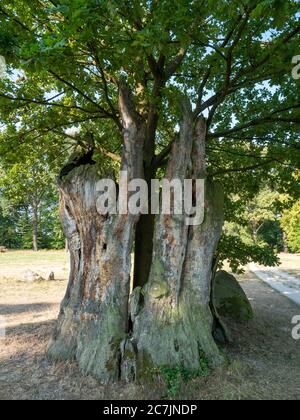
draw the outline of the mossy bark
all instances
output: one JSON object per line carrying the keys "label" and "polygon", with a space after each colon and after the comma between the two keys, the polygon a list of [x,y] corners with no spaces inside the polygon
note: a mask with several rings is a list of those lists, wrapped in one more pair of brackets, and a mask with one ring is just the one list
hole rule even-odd
{"label": "mossy bark", "polygon": [[[128,304],[130,289],[131,255],[134,238],[134,230],[138,217],[130,214],[120,215],[109,214],[104,216],[97,213],[97,200],[100,194],[97,190],[97,182],[102,179],[103,175],[97,165],[86,164],[73,169],[59,181],[61,196],[61,216],[65,233],[69,243],[71,262],[71,270],[68,288],[61,309],[56,330],[48,348],[48,355],[55,360],[76,359],[82,370],[93,375],[103,382],[111,382],[120,379],[120,362],[122,350],[121,344],[128,332]],[[127,171],[128,180],[143,177],[142,154],[144,135],[144,126],[132,109],[128,90],[125,88],[120,90],[120,109],[123,117],[124,133],[124,145],[121,171]]]}
{"label": "mossy bark", "polygon": [[[199,368],[201,356],[205,355],[213,366],[218,365],[223,360],[212,336],[213,320],[210,308],[211,285],[213,261],[222,230],[223,222],[223,193],[219,186],[206,179],[205,198],[205,219],[201,226],[187,226],[184,215],[160,215],[157,219],[156,224],[152,265],[149,280],[143,291],[144,304],[135,319],[133,330],[133,340],[137,349],[137,357],[138,375],[143,376],[150,366],[180,366],[194,371]],[[204,153],[206,133],[205,121],[201,119],[194,128],[191,118],[191,112],[184,106],[180,136],[174,144],[167,171],[167,178],[178,179],[205,177],[205,166]]]}
{"label": "mossy bark", "polygon": [[[135,318],[133,340],[136,344],[138,357],[137,366],[138,374],[141,378],[150,367],[165,366],[175,367],[181,366],[192,371],[198,369],[201,357],[205,355],[213,367],[222,363],[223,359],[212,336],[213,324],[213,318],[210,308],[210,301],[212,273],[211,267],[220,236],[223,222],[222,213],[219,206],[222,201],[222,193],[219,187],[207,182],[206,191],[206,215],[204,224],[189,231],[184,262],[174,259],[170,269],[170,263],[160,251],[169,240],[160,235],[157,228],[154,244],[155,252],[149,281],[143,291],[143,299],[144,303],[139,313]],[[184,237],[178,235],[177,242],[185,243]],[[177,296],[178,290],[178,284],[180,284],[179,296]],[[166,272],[171,273],[170,277],[166,276]]]}
{"label": "mossy bark", "polygon": [[54,359],[66,359],[75,358],[83,370],[92,374],[104,382],[108,382],[119,378],[120,345],[128,330],[128,302],[130,291],[131,252],[133,241],[135,218],[129,215],[120,216],[112,215],[106,217],[98,215],[96,206],[97,198],[96,184],[99,177],[96,166],[86,165],[73,170],[68,179],[60,183],[62,216],[65,232],[68,239],[71,257],[71,272],[69,286],[62,305],[56,332],[49,346],[48,353]]}
{"label": "mossy bark", "polygon": [[[74,168],[60,180],[61,200],[61,217],[69,245],[71,260],[71,269],[69,285],[61,309],[56,330],[48,350],[49,356],[56,360],[75,359],[83,371],[93,375],[105,383],[123,379],[128,381],[149,376],[156,367],[182,367],[195,371],[200,367],[200,359],[204,356],[215,366],[223,361],[212,335],[213,319],[210,309],[211,284],[213,261],[221,233],[223,221],[223,198],[219,187],[206,179],[205,204],[205,220],[200,226],[187,226],[186,215],[177,215],[172,205],[171,215],[161,215],[156,218],[151,269],[148,282],[144,287],[137,287],[130,296],[131,252],[133,248],[135,228],[139,217],[131,215],[112,215],[102,216],[97,213],[96,205],[98,194],[96,187],[97,181],[103,178],[97,165],[86,164]],[[191,179],[206,178],[205,157],[206,124],[204,119],[200,119],[194,124],[190,105],[183,100],[180,134],[174,143],[166,174],[167,179]],[[143,177],[143,143],[145,136],[145,126],[135,111],[127,90],[120,88],[120,111],[123,119],[124,133],[124,145],[121,169],[127,171],[129,180]]]}

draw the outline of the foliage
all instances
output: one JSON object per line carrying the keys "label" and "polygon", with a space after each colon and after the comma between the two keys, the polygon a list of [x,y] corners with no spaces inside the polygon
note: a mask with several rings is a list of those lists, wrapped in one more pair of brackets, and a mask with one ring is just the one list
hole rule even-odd
{"label": "foliage", "polygon": [[21,245],[21,239],[18,233],[17,224],[20,214],[17,209],[13,209],[9,214],[4,210],[4,202],[0,198],[0,242],[1,246],[4,246],[8,248],[19,248]]}
{"label": "foliage", "polygon": [[[7,154],[1,159],[0,196],[2,199],[0,205],[1,211],[5,218],[4,222],[0,228],[0,234],[1,244],[5,244],[10,248],[16,248],[31,249],[33,244],[33,212],[35,208],[38,216],[38,243],[41,248],[47,248],[64,247],[64,242],[62,232],[60,227],[58,213],[57,209],[58,205],[58,196],[55,178],[56,173],[58,170],[57,164],[51,163],[48,156],[45,154],[41,155],[41,151],[38,147],[34,148],[23,145],[19,149],[20,155],[14,156]],[[58,165],[61,165],[61,161],[58,161]]]}
{"label": "foliage", "polygon": [[278,253],[284,251],[286,248],[286,244],[285,244],[283,232],[281,228],[280,221],[278,220],[274,221],[270,220],[267,220],[263,225],[260,231],[260,236],[264,242],[270,246],[274,251]]}
{"label": "foliage", "polygon": [[[39,151],[37,159],[54,159],[62,154],[67,158],[69,146],[65,142],[66,130],[74,127],[83,133],[90,131],[95,134],[97,152],[103,164],[121,153],[121,125],[118,107],[118,86],[121,79],[125,79],[133,94],[136,107],[146,122],[147,130],[145,166],[156,162],[155,172],[163,171],[162,164],[154,155],[161,152],[168,157],[169,146],[178,129],[179,115],[178,98],[183,94],[188,95],[192,103],[195,119],[202,115],[208,118],[207,159],[209,175],[223,184],[226,195],[226,221],[238,223],[245,203],[249,202],[266,186],[281,193],[299,198],[299,183],[293,176],[299,165],[299,147],[300,97],[299,81],[292,79],[292,58],[297,54],[299,45],[299,4],[297,0],[244,0],[165,1],[73,0],[45,1],[2,0],[0,8],[0,55],[4,56],[8,64],[8,75],[0,80],[0,117],[3,128],[0,138],[0,155],[9,157],[12,162],[27,147]],[[251,244],[241,252],[236,243],[226,240],[226,249],[236,262],[245,260]],[[270,250],[259,242],[251,247],[255,256],[270,262]]]}
{"label": "foliage", "polygon": [[252,198],[247,201],[241,200],[239,196],[232,196],[230,204],[237,204],[235,211],[231,211],[228,218],[230,221],[225,222],[224,232],[224,236],[220,244],[220,262],[224,259],[228,260],[233,271],[236,272],[241,272],[240,267],[252,261],[264,265],[275,266],[278,262],[276,255],[284,249],[283,233],[280,227],[280,220],[283,209],[289,206],[290,200],[289,196],[270,189],[270,187],[264,187]]}
{"label": "foliage", "polygon": [[168,367],[160,367],[159,372],[163,378],[165,382],[167,389],[167,397],[172,398],[176,397],[179,392],[181,388],[182,384],[196,378],[201,377],[207,377],[210,372],[209,363],[206,357],[202,355],[199,362],[199,367],[196,371],[192,371],[188,370],[181,366],[175,367],[174,368]]}
{"label": "foliage", "polygon": [[248,245],[243,242],[239,237],[235,236],[223,236],[220,243],[219,248],[219,253],[220,261],[228,260],[231,268],[234,273],[243,273],[243,270],[239,267],[245,266],[252,261],[266,266],[274,266],[279,265],[279,260],[274,251],[267,245]]}
{"label": "foliage", "polygon": [[282,227],[285,232],[288,246],[292,252],[300,253],[300,200],[298,200],[292,207],[284,212],[281,222]]}
{"label": "foliage", "polygon": [[[26,203],[20,207],[13,205],[4,204],[3,200],[0,200],[0,244],[10,249],[32,249],[32,228],[31,215]],[[42,249],[64,249],[65,241],[60,222],[57,209],[58,205],[58,197],[53,195],[53,200],[54,201],[42,204],[39,211],[39,225],[38,246]]]}

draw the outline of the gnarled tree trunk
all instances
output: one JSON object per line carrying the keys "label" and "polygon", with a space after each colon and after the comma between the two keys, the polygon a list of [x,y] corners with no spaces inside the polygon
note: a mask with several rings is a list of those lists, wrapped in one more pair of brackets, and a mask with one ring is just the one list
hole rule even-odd
{"label": "gnarled tree trunk", "polygon": [[[186,215],[161,215],[157,218],[155,232],[153,258],[149,280],[143,292],[143,303],[139,313],[135,313],[135,321],[133,331],[133,340],[137,349],[137,362],[138,376],[148,375],[152,366],[181,366],[190,370],[197,370],[200,365],[200,359],[204,354],[213,366],[219,364],[222,358],[212,336],[213,319],[210,309],[210,288],[212,277],[213,258],[220,238],[223,223],[222,204],[222,193],[218,187],[207,181],[206,190],[205,220],[201,226],[186,226]],[[191,109],[186,105],[183,110],[183,118],[179,137],[174,144],[167,171],[167,178],[180,180],[203,177],[205,173],[204,147],[206,135],[206,128],[203,120],[199,120],[194,130]]]}
{"label": "gnarled tree trunk", "polygon": [[[96,207],[98,194],[96,184],[103,176],[96,165],[78,166],[60,181],[62,222],[69,244],[71,259],[71,271],[68,289],[61,308],[57,328],[48,350],[50,356],[55,359],[76,359],[82,369],[104,382],[115,381],[119,379],[133,380],[149,374],[155,366],[180,366],[196,371],[204,354],[214,366],[223,361],[212,335],[213,316],[210,310],[211,283],[214,256],[220,237],[223,223],[222,204],[222,193],[219,188],[206,178],[205,205],[205,220],[200,226],[187,226],[185,214],[179,215],[172,211],[170,215],[161,215],[156,218],[150,274],[144,287],[136,287],[130,297],[131,252],[133,248],[135,229],[139,217],[131,215],[109,215],[105,217],[98,215]],[[199,119],[195,127],[190,104],[183,100],[180,134],[173,145],[166,176],[169,180],[176,179],[205,178],[205,152],[206,124],[204,119]],[[126,88],[120,88],[120,107],[124,128],[124,148],[121,169],[127,171],[129,180],[143,177],[143,144],[145,137],[145,123],[135,111]],[[140,261],[139,274],[143,267]],[[139,240],[134,244],[139,247]]]}
{"label": "gnarled tree trunk", "polygon": [[[62,304],[56,331],[48,349],[48,354],[54,359],[76,359],[83,370],[97,377],[103,382],[116,381],[120,376],[121,344],[128,332],[128,303],[130,291],[131,254],[133,246],[134,228],[138,217],[128,214],[100,216],[97,211],[97,201],[99,194],[96,183],[104,177],[97,165],[82,165],[72,170],[67,176],[60,180],[61,200],[61,214],[65,233],[69,243],[71,258],[71,270],[68,290]],[[125,87],[120,90],[120,109],[123,117],[124,135],[124,147],[121,170],[127,172],[128,180],[142,177],[142,153],[144,137],[144,125],[132,108],[128,92]]]}

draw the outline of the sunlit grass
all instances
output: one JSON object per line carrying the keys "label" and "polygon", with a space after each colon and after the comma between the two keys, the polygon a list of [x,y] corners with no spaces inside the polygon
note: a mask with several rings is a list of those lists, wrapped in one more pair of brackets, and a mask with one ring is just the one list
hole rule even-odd
{"label": "sunlit grass", "polygon": [[9,251],[6,253],[0,253],[0,278],[12,279],[17,280],[21,280],[26,270],[31,270],[39,274],[45,278],[50,272],[54,272],[56,279],[64,280],[67,279],[69,270],[69,254],[64,251],[40,251],[36,252],[30,251]]}
{"label": "sunlit grass", "polygon": [[55,261],[64,263],[68,261],[68,254],[64,251],[46,251],[41,251],[36,252],[30,251],[9,251],[6,253],[0,253],[0,265],[7,264],[22,264],[38,262],[37,263],[48,261]]}

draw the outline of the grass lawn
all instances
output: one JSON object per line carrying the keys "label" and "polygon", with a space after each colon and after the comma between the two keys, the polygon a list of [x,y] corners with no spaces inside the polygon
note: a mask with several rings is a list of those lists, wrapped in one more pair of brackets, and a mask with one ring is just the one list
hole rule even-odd
{"label": "grass lawn", "polygon": [[64,251],[40,251],[36,252],[28,251],[10,251],[6,253],[0,253],[0,278],[21,280],[25,271],[29,269],[39,274],[43,277],[47,277],[47,274],[52,271],[55,273],[56,279],[62,280],[66,280],[68,276],[69,266],[69,254]]}

